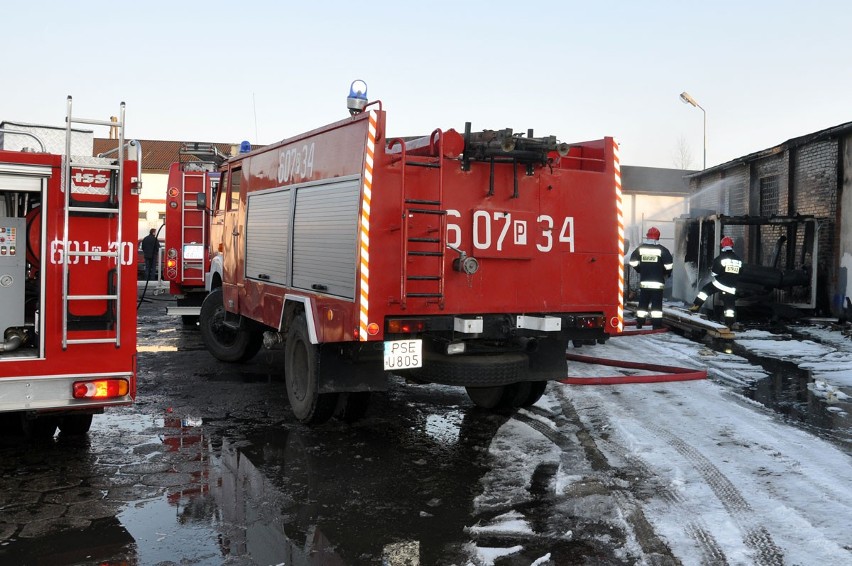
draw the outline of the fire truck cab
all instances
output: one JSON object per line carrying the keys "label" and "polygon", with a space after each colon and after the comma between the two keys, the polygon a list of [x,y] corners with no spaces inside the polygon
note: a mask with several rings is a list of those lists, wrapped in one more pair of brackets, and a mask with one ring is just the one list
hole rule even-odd
{"label": "fire truck cab", "polygon": [[[136,390],[136,303],[135,240],[138,205],[140,144],[124,141],[124,102],[118,116],[105,121],[72,117],[72,97],[68,97],[65,129],[6,122],[0,125],[0,421],[5,429],[23,427],[23,432],[35,436],[52,436],[58,427],[65,435],[87,433],[93,416],[109,406],[133,403]],[[72,129],[72,124],[107,125],[117,140],[118,151],[108,157],[92,157],[91,131]]]}
{"label": "fire truck cab", "polygon": [[514,134],[511,129],[478,132],[435,129],[429,136],[413,139],[387,137],[385,113],[380,102],[368,103],[364,90],[352,88],[349,118],[228,160],[222,167],[222,188],[213,207],[213,219],[220,222],[221,263],[210,268],[210,293],[202,304],[200,326],[206,347],[220,360],[235,362],[251,358],[262,345],[284,344],[284,377],[292,410],[300,422],[320,423],[334,415],[350,420],[363,414],[371,391],[386,390],[391,373],[415,382],[463,386],[475,405],[486,408],[529,406],[541,397],[548,381],[566,377],[565,347],[602,342],[622,327],[623,244],[617,147],[611,138],[575,144],[560,143],[555,137]]}

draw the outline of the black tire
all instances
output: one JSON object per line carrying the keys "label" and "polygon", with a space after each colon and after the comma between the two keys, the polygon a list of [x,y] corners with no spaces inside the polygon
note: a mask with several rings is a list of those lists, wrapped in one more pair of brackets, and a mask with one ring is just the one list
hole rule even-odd
{"label": "black tire", "polygon": [[534,381],[525,383],[526,387],[520,389],[515,406],[520,407],[529,407],[535,404],[543,395],[547,386],[547,381]]}
{"label": "black tire", "polygon": [[363,418],[368,409],[371,396],[371,392],[367,391],[361,392],[352,392],[340,394],[340,396],[335,415],[339,419],[347,423],[352,423]]}
{"label": "black tire", "polygon": [[93,414],[79,414],[75,415],[66,415],[61,418],[58,425],[60,432],[64,435],[82,435],[89,432],[93,418]]}
{"label": "black tire", "polygon": [[471,355],[466,356],[426,355],[423,368],[413,373],[413,377],[435,383],[479,388],[500,386],[516,383],[522,379],[522,375],[528,370],[529,362],[528,355],[521,353],[508,353],[506,354]]}
{"label": "black tire", "polygon": [[32,419],[21,413],[21,426],[23,434],[28,438],[35,440],[47,440],[52,438],[56,432],[58,424],[58,419],[53,416],[42,416]]}
{"label": "black tire", "polygon": [[299,313],[289,326],[285,347],[285,382],[292,411],[297,419],[304,424],[320,424],[329,420],[335,412],[338,400],[338,393],[319,394],[320,362],[321,358],[318,346],[310,342],[305,316]]}
{"label": "black tire", "polygon": [[210,353],[219,360],[227,362],[241,362],[251,359],[260,349],[262,345],[262,336],[260,332],[243,329],[236,330],[224,325],[225,310],[223,303],[223,294],[221,288],[217,288],[208,295],[202,304],[200,316],[200,328],[203,342]]}
{"label": "black tire", "polygon": [[506,385],[486,387],[466,387],[466,391],[469,397],[474,403],[478,407],[489,410],[494,409],[511,408],[517,393],[517,384]]}

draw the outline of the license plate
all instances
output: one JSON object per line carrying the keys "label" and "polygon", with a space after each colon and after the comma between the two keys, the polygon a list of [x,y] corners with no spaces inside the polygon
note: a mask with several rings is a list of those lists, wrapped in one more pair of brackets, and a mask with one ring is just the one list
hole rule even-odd
{"label": "license plate", "polygon": [[388,341],[384,342],[384,369],[387,371],[416,368],[422,367],[422,340],[418,339],[411,339],[407,340],[402,340]]}

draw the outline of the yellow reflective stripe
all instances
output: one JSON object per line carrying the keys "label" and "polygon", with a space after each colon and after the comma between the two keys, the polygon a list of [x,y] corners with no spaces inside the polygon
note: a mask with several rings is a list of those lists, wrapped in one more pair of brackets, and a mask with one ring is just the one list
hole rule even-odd
{"label": "yellow reflective stripe", "polygon": [[718,280],[714,280],[713,283],[714,286],[723,291],[731,294],[735,294],[736,293],[736,289],[734,287],[730,287],[720,283]]}

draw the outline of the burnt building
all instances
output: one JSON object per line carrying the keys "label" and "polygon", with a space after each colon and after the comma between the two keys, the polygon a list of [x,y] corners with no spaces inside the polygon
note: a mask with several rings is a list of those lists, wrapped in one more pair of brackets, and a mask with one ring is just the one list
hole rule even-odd
{"label": "burnt building", "polygon": [[852,295],[852,181],[852,121],[837,126],[789,140],[777,146],[744,156],[687,176],[689,186],[690,214],[676,222],[676,267],[673,297],[689,302],[709,276],[708,266],[719,250],[718,245],[722,235],[735,238],[735,250],[750,268],[743,276],[745,292],[751,299],[823,314],[839,315],[843,310],[846,297]]}

